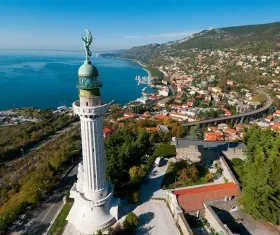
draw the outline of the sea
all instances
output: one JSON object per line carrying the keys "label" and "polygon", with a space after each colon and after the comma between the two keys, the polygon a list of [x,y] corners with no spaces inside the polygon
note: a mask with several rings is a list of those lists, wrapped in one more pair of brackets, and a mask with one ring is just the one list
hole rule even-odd
{"label": "sea", "polygon": [[[81,51],[63,51],[41,50],[0,50],[0,110],[4,110],[12,108],[26,107],[49,108],[55,108],[59,106],[71,106],[72,102],[78,99],[78,90],[76,86],[78,82],[78,70],[85,60],[85,53]],[[93,52],[91,59],[92,64],[96,66],[99,72],[99,76],[103,84],[101,91],[102,99],[106,102],[110,102],[114,99],[116,104],[124,105],[133,100],[141,96],[141,90],[146,86],[142,85],[137,86],[136,76],[147,76],[147,72],[138,64],[134,62],[117,58],[106,58],[99,56],[99,52]]]}

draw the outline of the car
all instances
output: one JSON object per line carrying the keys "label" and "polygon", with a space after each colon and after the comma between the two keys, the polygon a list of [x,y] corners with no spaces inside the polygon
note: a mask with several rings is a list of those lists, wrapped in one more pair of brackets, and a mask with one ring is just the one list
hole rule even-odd
{"label": "car", "polygon": [[13,226],[9,226],[8,229],[10,231],[17,231],[18,230],[18,226],[16,225],[11,225]]}

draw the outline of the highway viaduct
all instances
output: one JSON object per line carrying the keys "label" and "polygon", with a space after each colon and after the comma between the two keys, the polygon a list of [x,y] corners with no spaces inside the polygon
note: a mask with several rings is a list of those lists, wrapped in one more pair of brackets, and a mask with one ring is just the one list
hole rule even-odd
{"label": "highway viaduct", "polygon": [[193,122],[182,123],[181,125],[184,126],[192,126],[197,125],[203,127],[211,125],[216,125],[220,123],[227,123],[227,124],[231,122],[232,123],[235,125],[239,123],[243,123],[246,120],[250,121],[253,119],[255,119],[262,118],[270,107],[271,107],[272,103],[272,99],[269,94],[268,94],[264,92],[260,92],[266,95],[266,104],[262,107],[253,111],[241,114],[233,115],[232,116],[216,118],[199,121]]}

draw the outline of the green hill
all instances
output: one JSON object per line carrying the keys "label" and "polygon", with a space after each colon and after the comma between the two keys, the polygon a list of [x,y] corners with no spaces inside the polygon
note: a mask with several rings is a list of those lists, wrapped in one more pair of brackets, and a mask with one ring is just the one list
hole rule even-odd
{"label": "green hill", "polygon": [[149,64],[156,62],[156,64],[160,64],[161,57],[167,49],[173,51],[175,56],[180,55],[180,51],[194,48],[201,49],[216,49],[231,48],[246,52],[255,54],[269,52],[269,51],[279,49],[280,43],[280,22],[275,22],[275,23],[229,27],[202,31],[189,36],[181,40],[168,42],[163,44],[152,44],[141,46],[130,48],[132,49],[125,50],[120,53],[113,55],[114,56],[130,59],[135,59],[143,62]]}
{"label": "green hill", "polygon": [[192,35],[190,38],[174,44],[173,46],[178,49],[188,49],[192,48],[205,49],[219,49],[232,47],[233,48],[245,50],[255,50],[259,48],[262,49],[274,49],[279,48],[280,38],[280,21],[275,23],[255,25],[238,26],[209,30],[205,30],[199,33]]}

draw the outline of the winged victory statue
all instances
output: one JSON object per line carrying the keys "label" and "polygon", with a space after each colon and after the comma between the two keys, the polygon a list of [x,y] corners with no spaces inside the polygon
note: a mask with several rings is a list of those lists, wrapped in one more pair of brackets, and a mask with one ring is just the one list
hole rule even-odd
{"label": "winged victory statue", "polygon": [[93,40],[91,32],[89,30],[85,29],[86,33],[86,36],[81,35],[81,37],[84,43],[84,46],[86,54],[86,60],[89,60],[89,58],[92,54],[89,47],[92,42],[92,38]]}

